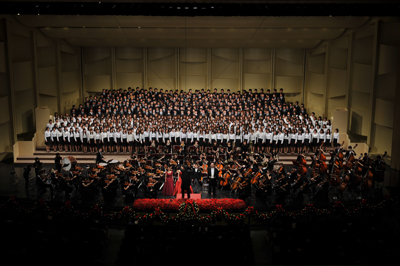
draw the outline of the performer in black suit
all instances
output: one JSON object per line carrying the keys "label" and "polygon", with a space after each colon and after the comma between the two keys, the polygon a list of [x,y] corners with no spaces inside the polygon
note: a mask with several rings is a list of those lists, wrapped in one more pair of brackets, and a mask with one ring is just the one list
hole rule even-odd
{"label": "performer in black suit", "polygon": [[38,157],[36,157],[34,162],[33,165],[33,166],[35,170],[35,176],[38,176],[40,171],[41,171],[43,166],[42,161],[41,163]]}
{"label": "performer in black suit", "polygon": [[61,161],[63,158],[59,155],[61,154],[57,153],[55,159],[55,167],[56,169],[60,174],[62,166]]}
{"label": "performer in black suit", "polygon": [[192,185],[194,194],[195,193],[200,193],[201,188],[200,184],[201,178],[201,169],[200,169],[198,164],[195,164],[194,167],[192,175],[193,175],[193,183]]}
{"label": "performer in black suit", "polygon": [[217,181],[218,171],[216,167],[215,169],[214,163],[211,163],[211,164],[208,170],[208,174],[209,188],[209,193],[211,197],[211,192],[215,198],[216,195],[216,193]]}
{"label": "performer in black suit", "polygon": [[105,163],[104,156],[103,158],[102,152],[102,148],[100,148],[97,153],[96,158],[96,164],[103,163]]}
{"label": "performer in black suit", "polygon": [[191,170],[188,169],[186,165],[181,165],[181,169],[182,173],[181,178],[182,181],[181,184],[182,198],[184,198],[185,189],[187,192],[188,198],[190,198],[190,192],[191,179],[190,174]]}

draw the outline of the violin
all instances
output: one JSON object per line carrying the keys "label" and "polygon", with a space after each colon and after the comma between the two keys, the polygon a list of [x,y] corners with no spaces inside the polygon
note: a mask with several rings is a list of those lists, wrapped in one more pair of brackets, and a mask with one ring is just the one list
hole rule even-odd
{"label": "violin", "polygon": [[150,178],[149,179],[149,183],[148,181],[147,187],[153,187],[155,184],[159,182],[159,181],[154,180],[156,179]]}
{"label": "violin", "polygon": [[92,179],[97,179],[98,178],[97,174],[91,174],[88,176]]}
{"label": "violin", "polygon": [[320,175],[318,174],[316,175],[310,179],[311,182],[315,182],[317,177]]}
{"label": "violin", "polygon": [[239,188],[242,189],[248,185],[247,181],[242,181],[244,182],[239,183]]}
{"label": "violin", "polygon": [[111,175],[107,175],[107,178],[108,180],[115,179],[115,175],[113,174]]}
{"label": "violin", "polygon": [[156,174],[165,174],[165,172],[160,170],[161,169],[157,169],[156,172]]}
{"label": "violin", "polygon": [[303,190],[303,189],[307,184],[306,180],[305,182],[302,186],[301,185],[299,189],[302,190]]}
{"label": "violin", "polygon": [[283,170],[283,166],[279,166],[281,167],[276,171],[274,170],[273,172],[278,175],[281,175]]}

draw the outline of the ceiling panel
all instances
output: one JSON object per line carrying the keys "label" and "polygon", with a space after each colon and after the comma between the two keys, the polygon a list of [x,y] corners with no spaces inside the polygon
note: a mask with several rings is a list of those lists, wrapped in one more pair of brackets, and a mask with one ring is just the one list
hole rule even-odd
{"label": "ceiling panel", "polygon": [[117,29],[105,28],[42,28],[41,31],[46,35],[51,38],[94,38],[102,39],[103,38],[126,38],[126,37],[122,29],[116,28]]}
{"label": "ceiling panel", "polygon": [[96,47],[100,46],[111,47],[154,47],[188,47],[211,48],[241,48],[245,47],[266,48],[273,48],[280,47],[302,49],[307,49],[312,48],[319,44],[320,40],[311,39],[305,40],[265,40],[261,41],[257,40],[245,40],[231,39],[221,40],[215,39],[193,40],[171,39],[112,39],[105,38],[100,40],[98,39],[91,39],[87,38],[83,39],[66,39],[67,42],[74,46],[87,46]]}
{"label": "ceiling panel", "polygon": [[260,30],[252,29],[189,29],[163,28],[152,28],[148,29],[136,28],[123,29],[97,28],[41,28],[42,32],[51,38],[96,38],[100,39],[107,38],[111,38],[154,39],[249,39],[263,40],[268,39],[334,39],[343,33],[344,29],[258,29]]}
{"label": "ceiling panel", "polygon": [[84,27],[111,27],[118,28],[119,26],[117,19],[113,16],[72,16],[50,15],[43,15],[39,16],[35,15],[19,15],[14,17],[27,26],[34,27]]}
{"label": "ceiling panel", "polygon": [[24,15],[20,16],[15,16],[20,22],[28,26],[35,27],[122,27],[184,27],[191,27],[200,28],[205,27],[218,28],[246,28],[250,27],[273,28],[285,28],[289,27],[294,28],[314,27],[319,28],[327,27],[338,28],[349,28],[358,27],[365,23],[370,18],[366,17],[185,17],[140,16],[86,16],[44,15],[39,16],[31,15]]}
{"label": "ceiling panel", "polygon": [[14,17],[26,26],[38,27],[47,37],[66,40],[74,46],[99,46],[166,47],[229,47],[240,48],[247,47],[270,48],[313,48],[324,40],[331,40],[337,38],[347,29],[357,28],[369,21],[369,17],[224,17],[173,17],[151,16],[41,16],[22,15]]}

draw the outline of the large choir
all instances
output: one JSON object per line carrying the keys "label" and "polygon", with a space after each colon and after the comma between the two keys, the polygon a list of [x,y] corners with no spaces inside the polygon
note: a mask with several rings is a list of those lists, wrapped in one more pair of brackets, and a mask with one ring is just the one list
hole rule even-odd
{"label": "large choir", "polygon": [[47,125],[45,133],[45,140],[47,151],[72,151],[97,152],[100,147],[106,152],[126,152],[135,153],[144,152],[148,147],[163,148],[169,148],[175,145],[183,145],[187,149],[197,141],[200,151],[204,153],[204,148],[212,146],[214,142],[226,148],[229,142],[231,146],[239,147],[244,143],[252,144],[250,149],[254,152],[281,153],[296,153],[315,151],[319,144],[324,142],[324,150],[339,143],[339,134],[337,129],[333,133],[331,123],[327,118],[317,117],[313,113],[309,116],[303,104],[296,103],[286,104],[283,89],[278,92],[251,91],[242,93],[218,92],[203,91],[189,92],[156,91],[157,89],[146,91],[137,89],[112,91],[104,90],[100,96],[86,98],[85,103],[77,108],[73,107],[69,113],[61,114],[56,113]]}
{"label": "large choir", "polygon": [[[63,115],[56,114],[46,127],[45,138],[47,150],[97,152],[96,166],[81,170],[72,156],[70,160],[72,168],[62,174],[61,163],[49,179],[69,194],[77,191],[89,198],[101,189],[106,198],[113,198],[119,193],[135,196],[143,191],[143,197],[156,197],[160,193],[166,196],[178,195],[182,173],[190,174],[191,178],[191,192],[198,193],[206,189],[210,196],[218,196],[218,190],[229,190],[231,194],[244,199],[253,193],[263,200],[274,199],[281,201],[288,197],[302,197],[304,193],[316,196],[330,188],[342,195],[344,191],[367,191],[373,187],[373,182],[382,182],[385,164],[382,156],[372,160],[367,153],[357,158],[353,148],[343,149],[339,142],[339,134],[337,128],[332,135],[332,128],[329,120],[315,117],[313,112],[309,117],[303,104],[285,102],[283,90],[252,92],[236,93],[198,90],[194,92],[164,91],[151,88],[147,91],[130,89],[113,91],[105,90],[98,96],[86,98],[85,103]],[[298,156],[289,172],[279,161],[279,154],[294,153]],[[105,159],[102,152],[129,154],[123,163]],[[307,166],[306,156],[311,156],[312,164]],[[39,175],[38,184],[46,177]]]}

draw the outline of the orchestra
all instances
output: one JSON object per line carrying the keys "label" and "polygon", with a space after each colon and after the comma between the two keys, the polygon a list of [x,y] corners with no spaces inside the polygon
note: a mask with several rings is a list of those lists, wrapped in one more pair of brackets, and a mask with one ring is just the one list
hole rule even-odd
{"label": "orchestra", "polygon": [[[214,150],[217,141],[212,147],[206,148],[207,152],[198,154],[189,149],[179,149],[176,154],[147,152],[147,153],[134,155],[121,162],[114,160],[107,160],[83,171],[72,158],[70,171],[56,171],[50,174],[46,184],[46,174],[41,171],[37,182],[42,187],[52,186],[51,192],[57,188],[64,191],[67,198],[76,193],[80,193],[82,199],[94,199],[97,192],[101,191],[105,201],[112,201],[119,193],[125,196],[127,201],[139,197],[157,198],[160,194],[165,182],[166,171],[172,170],[175,184],[181,165],[186,167],[191,176],[192,184],[195,193],[209,192],[209,196],[222,197],[218,191],[229,191],[229,197],[235,197],[245,199],[253,195],[264,202],[274,200],[278,203],[284,203],[288,197],[301,201],[305,193],[312,198],[327,197],[327,189],[336,190],[339,196],[356,191],[367,194],[375,184],[383,181],[382,174],[385,168],[384,156],[379,156],[374,160],[367,153],[357,158],[352,146],[345,150],[342,146],[329,154],[324,152],[322,148],[318,149],[311,162],[307,162],[304,154],[299,154],[290,167],[286,167],[277,160],[276,155],[270,156],[266,153],[259,154],[237,150],[227,154],[222,144]],[[215,186],[216,190],[203,190],[204,183]],[[333,157],[328,163],[327,156]]]}

